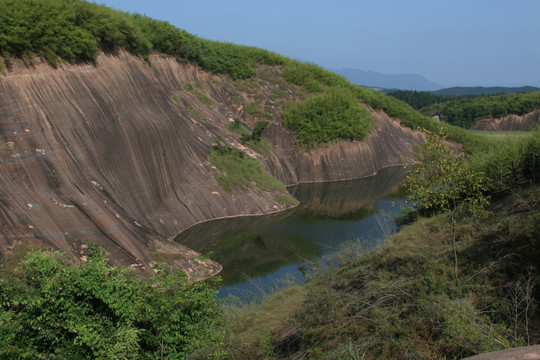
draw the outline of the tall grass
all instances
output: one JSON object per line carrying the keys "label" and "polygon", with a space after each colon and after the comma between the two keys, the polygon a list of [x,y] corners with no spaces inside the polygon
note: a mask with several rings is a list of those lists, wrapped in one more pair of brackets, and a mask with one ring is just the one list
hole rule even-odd
{"label": "tall grass", "polygon": [[248,157],[243,151],[224,145],[216,145],[211,148],[209,157],[211,162],[215,164],[226,175],[215,175],[215,179],[226,192],[231,193],[237,188],[247,192],[255,183],[258,188],[268,191],[285,191],[285,185],[270,175],[259,161]]}

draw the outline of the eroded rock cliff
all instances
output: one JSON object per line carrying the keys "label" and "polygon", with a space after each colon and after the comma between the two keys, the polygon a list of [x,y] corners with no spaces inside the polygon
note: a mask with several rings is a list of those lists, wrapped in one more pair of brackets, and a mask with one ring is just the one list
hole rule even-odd
{"label": "eroded rock cliff", "polygon": [[522,116],[511,114],[501,118],[493,118],[491,117],[479,119],[476,123],[468,129],[475,130],[506,131],[529,131],[540,123],[540,111],[538,109]]}
{"label": "eroded rock cliff", "polygon": [[[209,150],[218,137],[228,144],[239,148],[238,135],[225,127],[235,118],[252,125],[257,119],[244,111],[241,103],[257,96],[264,98],[270,113],[280,113],[280,105],[269,100],[274,87],[278,86],[285,99],[294,99],[295,95],[284,85],[271,86],[269,81],[256,82],[257,94],[242,91],[239,83],[199,71],[196,67],[158,56],[151,57],[151,65],[124,53],[117,56],[100,56],[97,65],[63,66],[57,69],[37,63],[32,67],[16,66],[0,79],[0,245],[2,255],[22,241],[35,242],[61,250],[84,261],[87,248],[84,241],[105,246],[117,264],[145,269],[154,261],[164,261],[195,276],[206,276],[219,272],[219,264],[198,258],[198,254],[172,241],[174,236],[193,224],[210,219],[247,214],[260,214],[284,210],[288,206],[274,201],[275,193],[254,187],[248,191],[225,192],[213,177],[220,172],[208,159]],[[308,152],[294,148],[294,139],[277,120],[272,120],[264,134],[273,144],[272,155],[265,157],[250,150],[252,156],[259,158],[273,175],[287,184],[305,182],[359,178],[373,174],[379,169],[402,163],[410,154],[413,146],[423,141],[423,135],[402,127],[382,113],[372,112],[376,126],[365,141],[340,142]],[[266,70],[273,77],[279,76],[280,69]]]}

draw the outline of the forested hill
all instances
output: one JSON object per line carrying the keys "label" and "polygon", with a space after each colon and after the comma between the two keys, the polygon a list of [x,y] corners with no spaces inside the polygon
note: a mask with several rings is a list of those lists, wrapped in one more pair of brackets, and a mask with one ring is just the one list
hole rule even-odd
{"label": "forested hill", "polygon": [[[394,90],[387,94],[407,103],[415,109],[427,116],[433,116],[438,115],[442,121],[460,127],[468,127],[475,124],[478,119],[487,117],[496,118],[501,118],[510,115],[515,115],[522,116],[540,108],[540,91],[532,92],[513,93],[493,95],[439,95],[434,92],[421,92],[401,90]],[[526,88],[511,88],[514,89],[529,90],[534,88],[528,87]]]}
{"label": "forested hill", "polygon": [[540,108],[540,91],[524,94],[505,94],[489,96],[482,96],[471,98],[465,98],[432,105],[421,109],[421,112],[429,116],[438,114],[442,121],[461,127],[468,127],[475,124],[477,120],[483,117],[501,118],[510,115],[517,115],[521,116]]}
{"label": "forested hill", "polygon": [[531,92],[540,91],[540,88],[531,86],[513,87],[486,87],[479,86],[475,87],[453,87],[442,89],[435,91],[430,92],[435,95],[458,96],[466,96],[489,95],[503,94],[526,93]]}
{"label": "forested hill", "polygon": [[540,91],[540,88],[527,86],[525,87],[516,87],[512,88],[494,87],[490,88],[478,87],[449,88],[438,91],[417,91],[407,90],[389,89],[383,90],[384,93],[407,103],[417,110],[427,107],[434,104],[438,104],[450,101],[481,96],[527,93]]}

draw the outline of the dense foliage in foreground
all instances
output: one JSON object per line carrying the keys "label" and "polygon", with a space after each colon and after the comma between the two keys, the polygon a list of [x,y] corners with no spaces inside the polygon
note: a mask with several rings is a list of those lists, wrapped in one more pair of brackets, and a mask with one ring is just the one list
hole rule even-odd
{"label": "dense foliage in foreground", "polygon": [[187,280],[185,274],[164,269],[143,279],[129,269],[121,269],[109,266],[103,251],[96,249],[91,252],[87,263],[72,263],[59,253],[32,252],[14,271],[2,271],[0,281],[0,359],[149,359],[183,359],[198,348],[205,347],[206,356],[220,357],[218,327],[221,321],[221,315],[215,297],[215,281],[196,282]]}

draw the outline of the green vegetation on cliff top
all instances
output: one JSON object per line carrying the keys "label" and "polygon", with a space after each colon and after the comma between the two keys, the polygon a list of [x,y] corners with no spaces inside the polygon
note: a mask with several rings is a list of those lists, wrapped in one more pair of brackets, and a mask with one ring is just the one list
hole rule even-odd
{"label": "green vegetation on cliff top", "polygon": [[[55,67],[61,60],[69,63],[95,62],[100,52],[114,53],[122,49],[147,60],[152,52],[174,57],[179,61],[195,64],[208,72],[227,75],[234,79],[245,79],[255,76],[259,65],[283,67],[282,77],[289,83],[296,85],[305,93],[302,97],[318,106],[317,122],[309,124],[307,105],[290,106],[283,115],[290,130],[294,129],[299,145],[307,147],[328,143],[341,139],[361,139],[371,130],[372,122],[367,120],[367,112],[362,109],[353,109],[351,105],[354,98],[377,110],[383,110],[396,119],[401,119],[404,125],[414,128],[425,128],[436,131],[442,126],[415,111],[402,102],[373,90],[357,87],[338,75],[327,71],[315,65],[298,62],[269,51],[256,48],[212,41],[197,37],[164,21],[155,20],[145,16],[116,11],[105,6],[80,0],[0,0],[0,59],[9,69],[12,59],[19,58],[28,63],[37,55]],[[446,131],[450,140],[463,143],[468,151],[487,148],[490,141],[449,127]],[[330,104],[338,98],[340,103],[340,114]],[[351,114],[345,125],[339,123]],[[311,101],[313,95],[320,96]]]}

